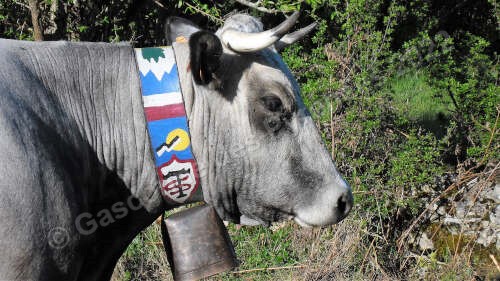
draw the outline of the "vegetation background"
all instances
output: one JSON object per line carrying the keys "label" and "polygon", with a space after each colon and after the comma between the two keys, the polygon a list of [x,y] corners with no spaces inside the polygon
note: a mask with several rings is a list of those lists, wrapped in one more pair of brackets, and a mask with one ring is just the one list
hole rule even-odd
{"label": "vegetation background", "polygon": [[[117,0],[107,1],[87,0],[0,0],[0,37],[26,40],[129,41],[135,47],[165,45],[163,25],[167,16],[187,17],[207,30],[216,30],[228,15],[237,11],[259,16],[267,27],[274,26],[293,10],[304,10],[297,26],[305,26],[315,20],[320,25],[309,38],[284,50],[282,55],[301,85],[304,97],[341,172],[353,186],[356,205],[350,216],[339,225],[318,229],[302,229],[291,223],[282,223],[269,228],[228,226],[242,264],[238,271],[218,276],[212,280],[490,280],[500,280],[499,243],[487,247],[477,244],[474,235],[451,232],[432,216],[439,206],[462,200],[463,195],[499,183],[499,155],[498,121],[500,110],[499,69],[500,31],[500,8],[497,0],[343,0],[265,0],[253,1],[177,0]],[[170,278],[170,270],[164,254],[158,225],[154,224],[135,238],[115,269],[114,280],[165,280]],[[434,246],[422,249],[422,233],[426,233]]]}

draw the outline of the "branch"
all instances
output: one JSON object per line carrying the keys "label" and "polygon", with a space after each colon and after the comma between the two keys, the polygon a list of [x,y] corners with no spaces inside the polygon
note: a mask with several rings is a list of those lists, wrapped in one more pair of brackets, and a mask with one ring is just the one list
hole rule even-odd
{"label": "branch", "polygon": [[260,1],[255,2],[252,2],[244,0],[234,0],[237,2],[248,7],[255,9],[261,12],[273,14],[275,14],[282,11],[280,11],[276,9],[270,9],[260,6],[259,5]]}
{"label": "branch", "polygon": [[167,10],[167,9],[162,3],[157,0],[154,0],[152,1],[163,9]]}
{"label": "branch", "polygon": [[302,265],[297,265],[295,266],[291,266],[273,267],[259,268],[244,270],[232,272],[230,273],[235,274],[240,274],[252,272],[261,271],[270,271],[286,269],[293,269],[304,268],[308,266]]}
{"label": "branch", "polygon": [[206,16],[213,21],[222,24],[224,24],[224,21],[221,19],[208,13],[207,13],[200,9],[186,2],[184,2],[185,5],[194,10]]}
{"label": "branch", "polygon": [[[207,13],[196,7],[186,2],[182,3],[194,10],[207,17],[213,21],[219,23],[219,24],[223,24],[224,22],[223,20],[217,17]],[[158,0],[153,0],[153,2],[163,9],[166,10],[168,9]]]}
{"label": "branch", "polygon": [[18,1],[14,1],[14,3],[25,8],[29,10],[31,8],[29,6],[24,3]]}
{"label": "branch", "polygon": [[493,261],[496,266],[496,267],[500,274],[500,266],[499,264],[494,256],[495,255],[490,254],[489,256],[492,261]]}

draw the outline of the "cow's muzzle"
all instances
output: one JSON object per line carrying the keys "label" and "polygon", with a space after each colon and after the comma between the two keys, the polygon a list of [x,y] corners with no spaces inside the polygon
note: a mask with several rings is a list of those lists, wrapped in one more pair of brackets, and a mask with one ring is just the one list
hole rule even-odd
{"label": "cow's muzzle", "polygon": [[331,188],[317,196],[310,206],[299,208],[296,210],[294,218],[295,222],[304,227],[323,226],[335,224],[343,220],[350,212],[353,206],[353,197],[350,186],[344,182],[340,185],[336,185],[335,187]]}

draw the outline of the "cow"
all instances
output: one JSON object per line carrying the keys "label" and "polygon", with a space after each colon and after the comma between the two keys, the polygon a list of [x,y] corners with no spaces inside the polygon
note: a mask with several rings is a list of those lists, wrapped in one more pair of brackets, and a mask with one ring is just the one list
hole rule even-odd
{"label": "cow", "polygon": [[[172,208],[161,196],[147,131],[136,61],[133,48],[127,43],[29,42],[0,39],[0,280],[109,280],[118,259],[135,236],[165,211]],[[279,50],[301,38],[311,30],[313,26],[288,34],[298,17],[297,12],[275,28],[264,31],[262,23],[252,16],[242,14],[232,15],[216,33],[205,31],[185,19],[171,17],[166,24],[166,37],[173,42],[177,38],[185,38],[188,43],[175,43],[174,47],[190,130],[193,152],[199,167],[204,200],[213,206],[221,218],[237,223],[268,225],[272,222],[290,219],[305,227],[332,225],[343,219],[350,211],[353,201],[350,187],[338,172],[300,96],[299,86],[279,54]]]}

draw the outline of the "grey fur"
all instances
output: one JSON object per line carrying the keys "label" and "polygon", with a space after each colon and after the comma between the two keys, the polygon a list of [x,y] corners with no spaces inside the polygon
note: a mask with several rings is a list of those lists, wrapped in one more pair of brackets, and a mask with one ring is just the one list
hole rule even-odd
{"label": "grey fur", "polygon": [[[0,250],[0,280],[102,280],[110,277],[116,261],[134,236],[154,219],[165,207],[158,190],[151,149],[148,143],[136,64],[131,46],[99,43],[72,43],[62,42],[40,43],[0,40]],[[75,219],[80,213],[88,212],[95,215],[100,209],[109,209],[114,202],[125,201],[130,194],[136,196],[147,210],[141,209],[107,227],[101,227],[93,234],[86,236],[80,234],[75,227]],[[70,238],[69,244],[60,249],[49,247],[50,232],[57,227],[63,228]]]}
{"label": "grey fur", "polygon": [[[118,259],[131,240],[163,211],[169,208],[161,199],[139,91],[138,72],[132,48],[125,44],[49,42],[41,43],[0,40],[0,250],[0,280],[108,280]],[[287,67],[272,47],[254,54],[238,54],[225,49],[221,66],[213,82],[207,86],[196,86],[189,71],[189,50],[186,44],[174,44],[191,132],[193,149],[199,165],[205,200],[213,205],[223,218],[237,222],[244,215],[245,222],[266,224],[281,219],[294,218],[302,225],[323,225],[338,222],[348,213],[352,199],[349,187],[338,173],[300,97],[298,86]],[[143,208],[128,211],[128,215],[120,219],[109,219],[108,223],[87,236],[78,231],[75,222],[80,214],[87,213],[97,216],[101,210],[110,210],[118,202],[125,202],[131,195],[138,199]],[[289,114],[285,126],[278,132],[270,132],[263,123],[269,115],[259,103],[259,98],[267,93],[279,96]],[[254,30],[262,29],[262,24],[248,15],[229,18],[226,27],[234,28],[236,23]],[[51,238],[54,229],[63,229],[68,240],[63,247],[55,247]],[[340,201],[350,204],[345,208],[339,208]]]}

